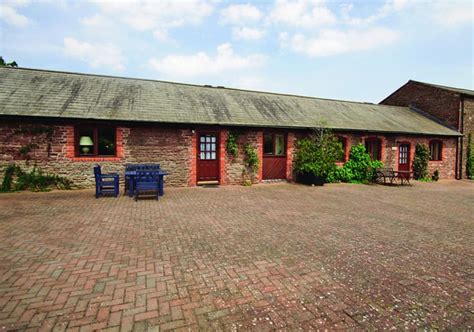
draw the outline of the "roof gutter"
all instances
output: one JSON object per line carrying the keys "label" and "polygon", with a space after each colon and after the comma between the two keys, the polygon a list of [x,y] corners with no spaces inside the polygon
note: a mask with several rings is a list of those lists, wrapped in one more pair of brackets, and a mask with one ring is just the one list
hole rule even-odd
{"label": "roof gutter", "polygon": [[[53,117],[38,115],[34,116],[12,115],[8,115],[0,114],[0,117],[4,117],[14,119],[43,119],[61,121],[84,121],[107,122],[124,123],[147,124],[177,125],[186,126],[206,126],[229,127],[265,128],[291,129],[296,130],[311,130],[319,126],[284,126],[249,124],[209,123],[199,122],[169,122],[146,120],[125,120],[103,119],[94,118],[72,117]],[[397,131],[380,130],[356,128],[348,128],[324,127],[333,131],[350,132],[375,133],[388,134],[399,134],[408,135],[429,136],[458,137],[464,136],[452,128],[452,130],[457,133],[448,134],[450,133],[441,134],[443,133],[431,133],[427,132],[423,133],[419,132]]]}

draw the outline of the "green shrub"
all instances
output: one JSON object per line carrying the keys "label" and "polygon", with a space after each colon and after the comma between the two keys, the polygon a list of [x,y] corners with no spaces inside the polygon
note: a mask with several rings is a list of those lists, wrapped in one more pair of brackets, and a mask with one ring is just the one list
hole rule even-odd
{"label": "green shrub", "polygon": [[430,158],[430,151],[427,145],[425,144],[418,143],[416,146],[415,150],[415,154],[414,158],[413,165],[414,178],[417,180],[421,179],[429,177],[428,176],[428,162]]}
{"label": "green shrub", "polygon": [[[1,192],[28,190],[33,191],[47,191],[53,187],[59,189],[71,189],[71,182],[67,179],[56,175],[44,173],[35,167],[30,172],[26,172],[16,165],[7,166],[1,188]],[[16,181],[12,180],[16,177]]]}
{"label": "green shrub", "polygon": [[431,182],[435,181],[431,178],[427,177],[426,178],[422,178],[418,179],[418,181],[423,182]]}
{"label": "green shrub", "polygon": [[13,182],[13,178],[20,168],[14,164],[11,164],[6,167],[5,171],[4,176],[0,190],[0,192],[8,192],[12,190]]}
{"label": "green shrub", "polygon": [[252,186],[252,183],[250,179],[245,179],[242,184],[244,186]]}
{"label": "green shrub", "polygon": [[366,151],[364,144],[359,144],[351,147],[349,159],[342,168],[338,168],[331,177],[337,181],[353,183],[365,183],[372,182],[375,177],[375,170],[383,167],[383,163],[378,160],[372,160],[370,156]]}
{"label": "green shrub", "polygon": [[470,132],[468,135],[467,152],[466,168],[467,176],[470,179],[474,179],[474,149],[472,145],[473,144],[472,140],[472,136]]}
{"label": "green shrub", "polygon": [[335,180],[332,176],[336,168],[336,161],[342,156],[343,152],[342,145],[332,133],[329,129],[319,128],[308,138],[304,138],[299,140],[296,145],[297,148],[295,156],[295,172],[299,174],[309,173],[317,177],[323,178],[327,182],[332,182]]}

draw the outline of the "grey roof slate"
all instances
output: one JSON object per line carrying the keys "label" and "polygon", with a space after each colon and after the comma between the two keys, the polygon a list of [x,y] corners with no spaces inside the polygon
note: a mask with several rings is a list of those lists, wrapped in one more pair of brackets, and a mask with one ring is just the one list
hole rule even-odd
{"label": "grey roof slate", "polygon": [[411,108],[334,100],[224,88],[217,88],[160,81],[103,76],[20,68],[0,68],[0,115],[88,119],[123,121],[137,121],[169,123],[298,128],[309,128],[321,125],[334,129],[455,136],[459,133],[430,119]]}

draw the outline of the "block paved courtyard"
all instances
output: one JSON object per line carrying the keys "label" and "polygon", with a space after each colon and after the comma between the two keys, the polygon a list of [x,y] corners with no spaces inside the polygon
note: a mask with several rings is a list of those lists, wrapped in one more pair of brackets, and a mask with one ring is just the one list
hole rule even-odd
{"label": "block paved courtyard", "polygon": [[107,329],[112,331],[145,330],[221,330],[368,329],[409,328],[472,329],[474,325],[473,281],[474,277],[474,184],[463,181],[447,181],[438,183],[418,183],[412,187],[391,187],[341,184],[319,188],[288,184],[264,184],[251,187],[189,188],[168,189],[163,199],[135,201],[127,197],[94,199],[90,190],[2,194],[0,198],[0,330],[85,330]]}

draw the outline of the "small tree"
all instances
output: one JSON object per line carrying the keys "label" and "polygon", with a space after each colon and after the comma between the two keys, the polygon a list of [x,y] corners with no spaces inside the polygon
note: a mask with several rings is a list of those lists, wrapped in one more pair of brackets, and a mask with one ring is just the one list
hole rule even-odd
{"label": "small tree", "polygon": [[14,61],[8,63],[7,64],[4,60],[2,56],[0,56],[0,67],[18,67],[18,64]]}
{"label": "small tree", "polygon": [[295,171],[299,174],[311,174],[316,177],[323,178],[326,182],[328,175],[332,173],[336,167],[336,161],[342,156],[343,152],[342,145],[332,133],[329,129],[321,128],[317,128],[309,138],[303,138],[297,142],[297,150],[295,156]]}
{"label": "small tree", "polygon": [[419,179],[423,179],[427,178],[428,174],[428,162],[430,158],[430,152],[428,146],[425,144],[418,143],[416,146],[414,159],[413,164],[414,178],[418,180]]}

